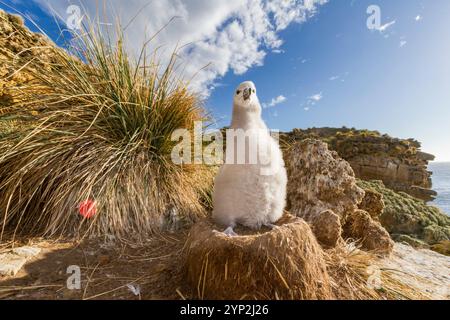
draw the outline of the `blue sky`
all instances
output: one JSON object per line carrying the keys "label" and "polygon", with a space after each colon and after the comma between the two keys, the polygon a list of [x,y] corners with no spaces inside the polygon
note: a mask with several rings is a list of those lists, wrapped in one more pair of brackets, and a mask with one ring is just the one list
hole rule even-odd
{"label": "blue sky", "polygon": [[[233,67],[237,62],[231,59],[227,68],[220,69],[209,78],[209,88],[214,84],[206,104],[218,121],[218,126],[226,125],[230,122],[232,97],[236,86],[242,81],[251,80],[255,82],[260,100],[267,106],[263,111],[263,117],[271,128],[283,130],[323,126],[367,128],[403,138],[413,137],[422,142],[424,151],[435,154],[438,161],[450,161],[450,0],[379,0],[331,0],[326,3],[320,4],[310,17],[297,23],[291,22],[284,28],[276,28],[276,35],[284,43],[280,45],[266,45],[258,38],[261,51],[249,51],[248,55],[264,51],[264,58],[258,57],[244,63],[246,67]],[[48,9],[41,0],[29,1],[3,1],[0,7],[11,11],[8,5],[30,15],[54,40],[58,38],[58,33]],[[386,27],[384,31],[368,29],[366,22],[369,16],[366,12],[368,5],[378,5],[381,11],[381,25]],[[232,14],[217,19],[219,28],[224,28],[223,24],[233,18]],[[239,43],[233,50],[239,51]],[[68,1],[58,1],[67,5]]]}

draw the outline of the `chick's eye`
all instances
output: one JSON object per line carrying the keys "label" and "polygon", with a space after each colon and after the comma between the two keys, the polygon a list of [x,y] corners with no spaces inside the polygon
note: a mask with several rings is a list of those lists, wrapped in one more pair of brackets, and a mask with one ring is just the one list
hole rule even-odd
{"label": "chick's eye", "polygon": [[256,92],[254,88],[252,91],[254,94]]}
{"label": "chick's eye", "polygon": [[241,93],[240,92],[242,91],[238,90],[236,92],[237,95]]}

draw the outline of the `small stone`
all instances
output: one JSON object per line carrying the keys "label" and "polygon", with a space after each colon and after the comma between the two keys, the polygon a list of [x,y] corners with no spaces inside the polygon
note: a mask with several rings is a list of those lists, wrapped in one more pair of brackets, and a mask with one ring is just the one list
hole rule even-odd
{"label": "small stone", "polygon": [[4,253],[6,254],[0,254],[0,275],[3,276],[15,276],[18,272],[23,266],[26,262],[26,258],[18,255],[9,253]]}
{"label": "small stone", "polygon": [[13,253],[25,258],[31,258],[36,256],[41,252],[41,248],[34,247],[28,246],[22,246],[24,247],[14,248],[12,251]]}
{"label": "small stone", "polygon": [[341,236],[342,231],[341,224],[339,216],[335,214],[332,210],[326,210],[315,216],[310,223],[312,227],[314,233],[318,241],[322,244],[328,247],[335,247]]}
{"label": "small stone", "polygon": [[110,257],[107,255],[100,255],[98,258],[98,264],[101,266],[108,264],[110,261]]}

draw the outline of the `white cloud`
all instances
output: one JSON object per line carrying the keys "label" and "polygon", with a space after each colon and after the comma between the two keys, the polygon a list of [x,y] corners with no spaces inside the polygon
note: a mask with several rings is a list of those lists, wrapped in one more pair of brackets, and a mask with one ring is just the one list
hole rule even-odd
{"label": "white cloud", "polygon": [[419,21],[423,20],[423,17],[421,15],[417,15],[415,18],[415,21],[419,22]]}
{"label": "white cloud", "polygon": [[400,48],[404,47],[407,43],[407,41],[403,40],[401,40],[399,46]]}
{"label": "white cloud", "polygon": [[316,102],[320,101],[323,97],[322,91],[321,93],[316,94],[309,97],[308,100]]}
{"label": "white cloud", "polygon": [[279,54],[285,53],[285,51],[281,49],[274,49],[273,48],[272,53]]}
{"label": "white cloud", "polygon": [[264,103],[262,104],[263,108],[275,107],[277,105],[282,103],[286,101],[288,99],[285,96],[281,95],[280,95],[275,98],[271,98],[273,99],[268,103]]}
{"label": "white cloud", "polygon": [[345,78],[350,74],[348,71],[340,75],[336,75],[329,77],[329,81],[333,81],[340,80],[341,82],[345,82]]}
{"label": "white cloud", "polygon": [[318,93],[308,97],[306,101],[302,106],[305,111],[309,111],[313,106],[315,106],[321,99],[322,101],[323,95],[322,92]]}
{"label": "white cloud", "polygon": [[309,18],[315,14],[317,9],[317,5],[325,4],[328,0],[305,0],[301,1],[271,0],[272,1],[267,1],[266,6],[268,11],[272,13],[275,21],[276,31],[279,31],[284,29],[293,22],[300,23],[305,22]]}
{"label": "white cloud", "polygon": [[396,23],[396,20],[394,20],[392,21],[387,23],[383,25],[382,25],[375,30],[377,30],[381,32],[381,33],[385,32],[385,31]]}
{"label": "white cloud", "polygon": [[[262,65],[267,52],[279,50],[283,42],[278,33],[293,23],[302,23],[317,13],[318,7],[329,0],[197,0],[187,1],[175,0],[159,1],[137,0],[131,1],[115,0],[105,1],[80,0],[71,2],[73,4],[80,4],[85,14],[90,18],[101,17],[101,22],[110,23],[119,20],[123,26],[129,25],[125,31],[126,45],[134,53],[139,52],[143,43],[158,31],[173,18],[178,16],[152,40],[153,48],[160,46],[161,59],[167,59],[175,47],[183,47],[179,55],[184,62],[183,73],[188,80],[195,75],[192,84],[193,88],[206,92],[215,81],[230,71],[240,75],[253,67]],[[68,1],[33,0],[59,16],[62,21],[66,21]],[[115,26],[111,26],[110,31],[114,30]]]}

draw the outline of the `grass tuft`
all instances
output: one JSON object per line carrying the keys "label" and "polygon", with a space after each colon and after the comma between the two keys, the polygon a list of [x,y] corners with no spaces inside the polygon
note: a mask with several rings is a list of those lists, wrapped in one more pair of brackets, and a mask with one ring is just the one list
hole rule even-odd
{"label": "grass tuft", "polygon": [[[164,223],[166,214],[176,215],[184,222],[205,214],[201,201],[210,183],[209,169],[201,165],[175,165],[169,156],[176,142],[171,141],[171,133],[178,128],[193,129],[195,121],[208,120],[201,99],[188,89],[188,83],[176,75],[177,56],[175,51],[169,61],[163,65],[157,60],[157,49],[149,53],[146,43],[137,59],[131,58],[123,46],[124,40],[120,34],[114,43],[90,26],[83,36],[78,36],[68,51],[56,50],[51,63],[36,56],[24,65],[19,58],[8,62],[16,72],[26,72],[32,80],[23,85],[9,88],[13,103],[0,109],[0,123],[15,123],[0,134],[0,225],[1,237],[6,232],[52,236],[64,235],[113,234],[120,237],[146,234],[157,231]],[[78,205],[88,200],[94,201],[97,211],[90,220],[79,215]]]}

